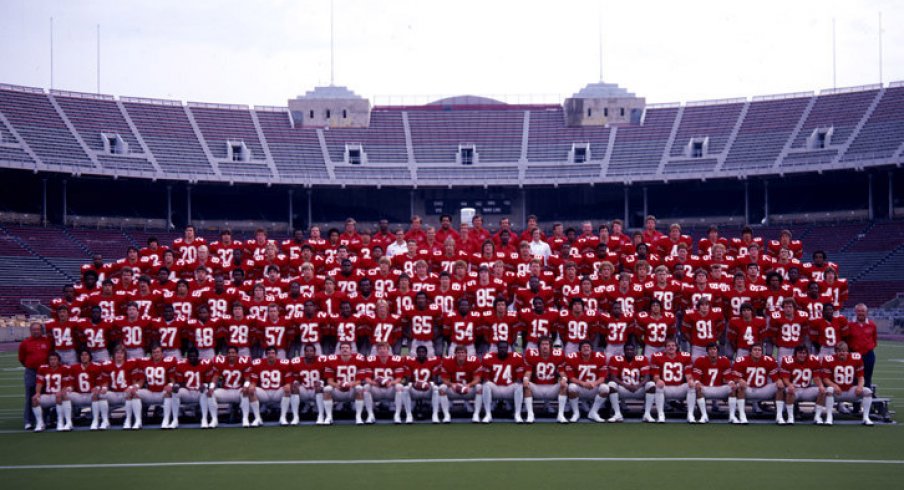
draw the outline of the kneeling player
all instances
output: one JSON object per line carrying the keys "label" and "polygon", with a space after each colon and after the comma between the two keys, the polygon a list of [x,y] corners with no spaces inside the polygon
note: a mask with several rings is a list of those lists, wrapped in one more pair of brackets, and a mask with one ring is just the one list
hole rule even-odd
{"label": "kneeling player", "polygon": [[[198,403],[201,417],[201,429],[216,428],[218,422],[215,416],[215,409],[211,409],[209,401],[213,398],[215,385],[211,380],[213,369],[210,359],[201,360],[199,352],[194,346],[188,350],[187,358],[176,364],[174,371],[174,393],[172,405],[172,416],[170,428],[175,429],[179,424],[179,414],[181,403]],[[209,413],[212,420],[208,422]]]}
{"label": "kneeling player", "polygon": [[524,369],[523,359],[521,355],[515,352],[509,352],[510,345],[506,342],[502,341],[497,344],[496,353],[491,352],[485,355],[482,362],[486,375],[486,379],[482,393],[485,413],[482,423],[492,423],[492,405],[494,396],[513,400],[514,406],[514,422],[523,423],[521,413],[524,395],[523,385],[519,382]]}
{"label": "kneeling player", "polygon": [[287,426],[288,422],[286,418],[290,404],[291,388],[291,367],[289,361],[279,359],[276,347],[270,346],[265,349],[265,358],[253,360],[249,370],[250,374],[249,396],[251,408],[255,418],[251,424],[252,428],[262,425],[260,410],[261,405],[280,403],[280,425]]}
{"label": "kneeling player", "polygon": [[[476,423],[480,422],[480,411],[483,404],[483,390],[481,370],[481,364],[477,357],[467,355],[467,350],[465,346],[459,345],[454,348],[454,355],[443,359],[440,370],[441,374],[442,384],[439,388],[439,402],[443,411],[443,423],[451,422],[450,407],[450,399],[473,400],[475,405],[472,417],[472,422]],[[434,407],[433,423],[440,422]]]}
{"label": "kneeling player", "polygon": [[323,388],[325,357],[316,355],[316,347],[312,344],[304,344],[303,357],[292,359],[291,363],[294,380],[290,402],[293,417],[290,425],[297,425],[299,421],[299,409],[301,403],[314,403],[317,411],[316,426],[325,424]]}
{"label": "kneeling player", "polygon": [[607,383],[608,371],[605,354],[593,351],[590,341],[584,340],[579,343],[578,351],[567,356],[565,363],[565,370],[568,377],[568,395],[572,413],[570,422],[576,422],[580,419],[579,399],[589,400],[593,399],[593,403],[588,414],[588,418],[596,422],[604,422],[598,412],[609,393],[609,387]]}
{"label": "kneeling player", "polygon": [[826,407],[826,425],[833,425],[833,411],[835,401],[862,402],[863,417],[862,421],[863,425],[872,426],[873,424],[869,416],[873,396],[871,388],[864,386],[864,369],[862,357],[859,353],[851,353],[846,342],[837,343],[834,355],[823,358],[823,380],[827,386]]}
{"label": "kneeling player", "polygon": [[701,415],[697,422],[702,423],[708,423],[709,419],[706,404],[707,399],[713,400],[714,405],[717,400],[728,400],[730,413],[735,413],[737,400],[735,396],[736,389],[735,382],[731,378],[731,361],[725,356],[719,355],[719,349],[717,343],[711,343],[706,346],[706,355],[696,359],[693,364],[694,383],[696,395],[696,402]]}
{"label": "kneeling player", "polygon": [[776,406],[776,423],[783,426],[785,422],[783,415],[784,409],[784,401],[783,384],[779,376],[779,371],[777,363],[772,357],[763,355],[763,344],[754,344],[750,350],[750,356],[737,359],[733,367],[733,375],[737,381],[738,413],[736,419],[734,414],[730,414],[730,421],[734,423],[747,424],[746,411],[746,399],[763,400],[774,399]]}
{"label": "kneeling player", "polygon": [[41,432],[45,430],[45,425],[43,415],[43,408],[55,407],[57,412],[57,431],[70,431],[72,427],[71,415],[72,406],[67,397],[66,389],[68,383],[69,371],[67,366],[63,365],[59,353],[51,352],[48,357],[48,364],[41,366],[37,372],[35,394],[31,399],[32,408],[36,421],[35,432]]}
{"label": "kneeling player", "polygon": [[403,382],[406,372],[405,364],[400,356],[391,355],[391,349],[389,343],[381,342],[376,345],[376,356],[368,358],[368,369],[366,373],[364,399],[366,409],[368,413],[366,423],[370,424],[375,422],[374,407],[374,400],[392,400],[395,406],[394,423],[398,424],[402,423],[401,414],[403,407],[407,408],[407,415],[404,423],[413,423],[413,416],[410,409],[410,403],[406,403],[408,396],[408,387]]}
{"label": "kneeling player", "polygon": [[[439,391],[436,381],[440,364],[442,359],[432,356],[428,356],[428,350],[433,350],[427,346],[433,344],[419,345],[414,349],[415,357],[409,357],[404,359],[407,365],[409,395],[405,401],[410,404],[414,400],[424,400],[429,399],[431,403],[433,423],[438,423],[439,399]],[[411,406],[407,410],[411,413]]]}
{"label": "kneeling player", "polygon": [[251,365],[251,359],[246,356],[239,356],[239,348],[235,346],[229,346],[225,356],[219,355],[214,358],[214,371],[211,384],[218,387],[214,389],[213,396],[208,402],[211,417],[210,426],[216,427],[218,423],[218,411],[220,403],[232,404],[239,403],[242,415],[242,427],[249,427],[250,400],[249,396],[250,378],[248,378],[248,371]]}
{"label": "kneeling player", "polygon": [[651,412],[655,396],[655,384],[649,380],[650,365],[646,356],[636,354],[636,347],[632,344],[625,344],[623,356],[617,355],[610,358],[609,371],[612,379],[609,383],[609,399],[614,413],[607,422],[623,422],[623,416],[620,405],[620,399],[644,399],[644,407],[643,422],[654,422]]}
{"label": "kneeling player", "polygon": [[324,387],[324,395],[325,425],[333,424],[333,406],[335,401],[346,402],[354,400],[355,416],[356,425],[363,425],[362,413],[364,405],[364,389],[363,382],[365,378],[367,367],[367,360],[362,355],[352,352],[351,342],[343,341],[338,344],[338,355],[328,356],[325,372],[328,385]]}
{"label": "kneeling player", "polygon": [[664,409],[665,401],[669,399],[676,400],[685,399],[687,406],[687,423],[695,423],[694,408],[696,401],[696,393],[693,388],[694,382],[690,354],[678,351],[677,343],[673,338],[666,341],[664,351],[653,355],[651,359],[651,371],[655,388],[655,402],[658,414],[657,423],[665,423],[665,414]]}
{"label": "kneeling player", "polygon": [[787,424],[794,424],[794,403],[800,401],[815,402],[815,423],[822,424],[826,391],[821,378],[821,363],[816,356],[810,355],[805,344],[795,347],[793,356],[784,357],[780,371],[785,391],[785,400],[787,412],[786,420]]}

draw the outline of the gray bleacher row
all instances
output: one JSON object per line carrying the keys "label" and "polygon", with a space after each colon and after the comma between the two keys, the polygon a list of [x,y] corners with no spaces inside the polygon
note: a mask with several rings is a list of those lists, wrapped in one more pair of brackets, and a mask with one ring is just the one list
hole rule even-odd
{"label": "gray bleacher row", "polygon": [[[829,165],[853,167],[901,162],[904,151],[904,84],[808,93],[647,107],[641,125],[614,127],[567,127],[562,106],[486,106],[437,109],[433,107],[375,107],[369,128],[293,128],[287,108],[233,106],[62,92],[0,85],[0,166],[153,177],[170,176],[192,180],[267,181],[280,178],[289,182],[371,184],[430,183],[442,184],[605,181],[610,180],[650,180],[772,172]],[[464,171],[455,159],[460,144],[474,144],[478,163]],[[366,164],[353,166],[345,162],[346,144],[361,144],[367,156]],[[245,161],[231,161],[227,142],[243,142],[249,152]],[[110,154],[103,135],[118,135],[125,146],[116,154]],[[589,148],[587,163],[567,161],[575,145]],[[705,141],[706,153],[697,158],[687,154],[692,141]],[[814,133],[829,133],[824,147],[812,147]]]}

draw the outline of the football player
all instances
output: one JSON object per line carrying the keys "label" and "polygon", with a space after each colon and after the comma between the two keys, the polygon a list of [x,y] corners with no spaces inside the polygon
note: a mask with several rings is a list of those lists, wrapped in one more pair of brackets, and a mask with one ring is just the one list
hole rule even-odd
{"label": "football player", "polygon": [[568,379],[568,396],[572,413],[570,422],[576,422],[580,419],[579,399],[589,400],[593,399],[593,403],[588,414],[588,418],[596,422],[604,422],[598,412],[609,393],[607,360],[605,354],[593,351],[590,341],[586,340],[580,342],[577,352],[569,354],[565,361],[565,369]]}
{"label": "football player", "polygon": [[737,401],[735,394],[736,387],[734,381],[731,377],[731,361],[725,356],[720,355],[718,344],[712,342],[706,346],[706,355],[698,358],[693,362],[694,386],[696,394],[696,402],[701,415],[697,422],[702,423],[708,423],[709,419],[706,404],[707,399],[713,400],[713,404],[718,400],[728,400],[730,413],[734,413]]}
{"label": "football player", "polygon": [[869,416],[872,403],[873,395],[871,388],[864,386],[864,369],[862,356],[858,353],[849,351],[848,344],[843,341],[836,344],[835,355],[824,357],[823,362],[823,380],[827,387],[825,425],[832,425],[834,404],[836,400],[854,402],[858,401],[862,402],[863,417],[862,421],[863,425],[870,426],[874,425]]}
{"label": "football player", "polygon": [[493,419],[492,414],[493,397],[500,397],[513,400],[514,406],[514,419],[516,423],[524,423],[521,414],[524,395],[523,387],[520,381],[524,366],[522,355],[515,352],[509,352],[509,343],[502,341],[497,344],[496,353],[491,352],[485,355],[482,362],[486,375],[483,391],[483,398],[485,414],[482,423],[491,423]]}
{"label": "football player", "polygon": [[676,399],[685,398],[687,406],[687,423],[695,423],[694,408],[696,401],[696,391],[691,388],[694,384],[694,380],[691,363],[691,355],[685,352],[678,352],[677,343],[674,339],[668,339],[664,351],[653,355],[650,362],[653,381],[655,385],[655,402],[658,414],[657,423],[665,423],[665,415],[664,408],[666,399]]}
{"label": "football player", "polygon": [[[454,355],[443,359],[440,367],[442,384],[439,388],[439,403],[443,411],[442,423],[449,423],[451,419],[449,409],[450,399],[474,400],[474,410],[472,416],[472,422],[476,423],[480,422],[480,412],[483,405],[483,386],[481,382],[483,378],[480,360],[476,357],[467,355],[467,349],[463,344],[455,348]],[[433,422],[439,422],[435,408]]]}

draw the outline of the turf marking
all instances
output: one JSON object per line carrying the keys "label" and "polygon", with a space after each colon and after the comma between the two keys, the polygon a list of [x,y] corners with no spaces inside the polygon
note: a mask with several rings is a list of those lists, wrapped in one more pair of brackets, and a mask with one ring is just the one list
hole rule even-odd
{"label": "turf marking", "polygon": [[558,462],[658,462],[752,463],[835,464],[904,465],[904,460],[870,459],[815,459],[793,458],[735,458],[651,457],[530,457],[516,458],[447,458],[425,459],[374,459],[352,460],[315,460],[227,461],[187,461],[128,463],[66,464],[26,465],[1,465],[0,471],[20,470],[69,469],[107,469],[130,468],[184,467],[207,466],[236,466],[304,465],[309,466],[332,465],[362,465],[433,464],[466,463],[535,463]]}

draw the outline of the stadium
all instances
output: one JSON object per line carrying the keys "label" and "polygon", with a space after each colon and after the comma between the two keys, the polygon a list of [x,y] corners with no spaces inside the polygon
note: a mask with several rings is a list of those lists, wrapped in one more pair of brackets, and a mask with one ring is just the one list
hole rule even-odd
{"label": "stadium", "polygon": [[[847,87],[656,104],[613,82],[576,80],[571,95],[538,103],[469,94],[385,103],[335,83],[317,85],[279,106],[190,101],[31,86],[1,79],[0,124],[0,475],[25,488],[95,485],[109,478],[127,478],[134,487],[176,486],[243,486],[297,482],[402,488],[480,486],[543,488],[589,483],[645,485],[644,472],[684,489],[705,484],[759,489],[768,470],[778,486],[840,488],[867,482],[886,489],[904,479],[904,448],[895,408],[904,391],[904,197],[904,80]],[[28,402],[23,394],[23,346],[37,324],[54,353],[36,370],[37,396]],[[23,403],[36,418],[23,431]]]}

